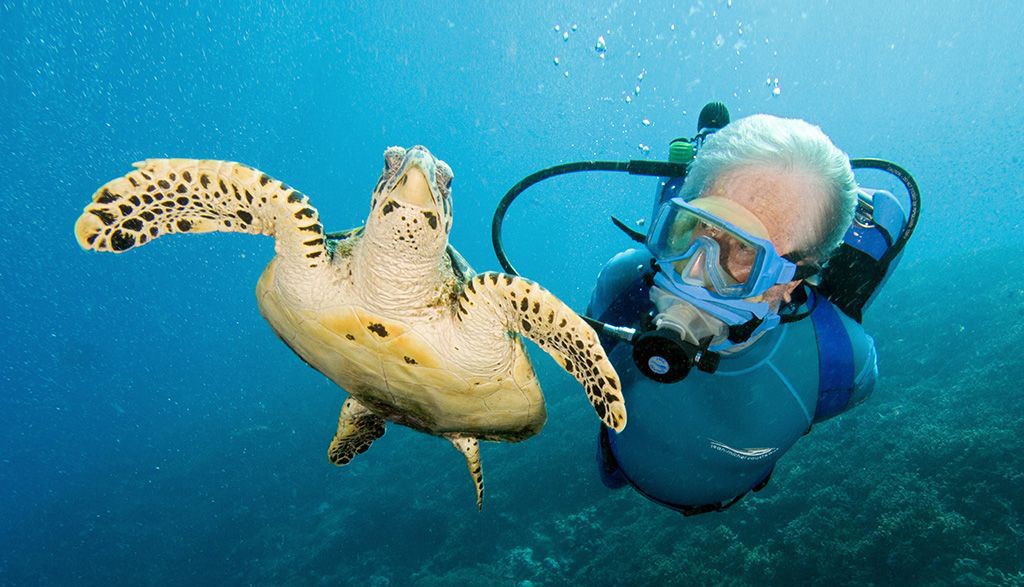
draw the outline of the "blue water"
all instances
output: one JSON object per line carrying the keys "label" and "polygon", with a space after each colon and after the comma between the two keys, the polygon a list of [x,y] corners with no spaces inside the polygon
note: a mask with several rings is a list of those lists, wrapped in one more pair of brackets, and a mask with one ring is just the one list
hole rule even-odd
{"label": "blue water", "polygon": [[[1019,395],[1024,337],[1022,196],[1024,19],[1010,2],[606,2],[553,10],[548,2],[430,4],[418,2],[237,5],[19,1],[0,1],[0,256],[0,583],[50,585],[179,584],[507,585],[1024,584],[1024,409]],[[462,457],[444,441],[395,426],[365,454],[341,470],[324,459],[344,394],[282,346],[258,313],[252,288],[274,249],[270,239],[234,234],[171,237],[123,255],[85,254],[72,238],[73,223],[95,189],[145,157],[228,158],[258,167],[308,193],[329,230],[361,224],[386,146],[424,144],[455,169],[453,243],[478,270],[499,268],[490,245],[490,216],[501,195],[521,177],[546,165],[588,158],[664,158],[669,140],[692,134],[699,107],[711,99],[725,101],[735,117],[764,111],[818,123],[851,156],[882,156],[912,170],[924,190],[924,216],[902,264],[864,321],[879,347],[880,381],[869,403],[816,429],[782,460],[769,487],[724,513],[684,519],[631,493],[604,490],[592,465],[596,420],[578,385],[535,347],[530,347],[548,398],[549,421],[541,434],[520,444],[485,444],[486,508],[477,513]],[[582,310],[601,264],[628,243],[606,219],[612,213],[632,221],[649,213],[654,180],[593,174],[555,179],[524,194],[505,223],[509,254],[520,270]],[[600,35],[607,45],[604,59],[593,49]]]}

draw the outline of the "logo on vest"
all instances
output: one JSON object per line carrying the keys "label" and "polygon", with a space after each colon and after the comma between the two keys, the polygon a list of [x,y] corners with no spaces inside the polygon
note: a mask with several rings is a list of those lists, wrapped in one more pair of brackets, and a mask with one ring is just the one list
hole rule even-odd
{"label": "logo on vest", "polygon": [[776,453],[779,449],[774,447],[764,448],[734,448],[713,439],[709,439],[711,448],[727,454],[736,458],[753,461],[762,460]]}

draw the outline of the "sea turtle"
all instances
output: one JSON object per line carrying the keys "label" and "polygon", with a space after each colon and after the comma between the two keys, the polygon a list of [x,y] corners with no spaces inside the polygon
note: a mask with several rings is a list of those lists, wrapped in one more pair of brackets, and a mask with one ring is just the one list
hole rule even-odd
{"label": "sea turtle", "polygon": [[327,457],[335,465],[345,465],[384,433],[387,420],[448,439],[466,458],[481,508],[483,487],[478,441],[519,441],[538,433],[547,418],[541,389],[520,336],[533,340],[583,385],[588,398],[605,426],[621,431],[627,420],[618,378],[592,329],[565,304],[531,280],[494,272],[475,274],[447,241],[452,221],[450,167],[421,146],[411,148],[391,147],[384,152],[385,166],[372,192],[370,211],[365,226],[343,233],[325,235],[317,212],[302,193],[253,168],[234,162],[187,159],[149,159],[135,164],[135,170],[100,187],[74,227],[77,240],[84,249],[121,253],[166,234],[223,231],[274,236],[276,253],[255,287],[260,311],[280,338],[302,359],[348,392]]}

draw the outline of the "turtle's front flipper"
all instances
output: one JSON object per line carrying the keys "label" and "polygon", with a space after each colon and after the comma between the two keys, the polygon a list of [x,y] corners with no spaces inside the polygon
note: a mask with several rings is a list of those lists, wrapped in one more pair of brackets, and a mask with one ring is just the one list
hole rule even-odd
{"label": "turtle's front flipper", "polygon": [[276,238],[276,250],[279,255],[301,260],[313,267],[326,263],[323,232],[317,213],[303,194],[255,169],[238,163],[209,160],[179,159],[149,159],[135,164],[135,170],[106,184],[96,192],[75,226],[76,239],[84,249],[120,253],[166,234],[220,231],[270,235]]}
{"label": "turtle's front flipper", "polygon": [[344,403],[341,412],[336,433],[328,449],[328,460],[335,465],[346,465],[357,455],[367,450],[373,441],[384,435],[386,422],[384,418],[376,415],[353,398],[349,396]]}
{"label": "turtle's front flipper", "polygon": [[548,291],[530,280],[504,274],[491,272],[478,275],[468,281],[458,301],[457,318],[462,321],[475,313],[474,319],[485,319],[489,316],[495,316],[507,330],[521,334],[534,342],[550,355],[584,386],[587,396],[599,417],[609,427],[620,432],[626,425],[626,411],[617,374],[609,361],[593,329],[577,314]]}
{"label": "turtle's front flipper", "polygon": [[483,488],[483,480],[479,452],[479,442],[477,438],[458,435],[445,435],[459,451],[465,456],[468,468],[473,480],[476,489],[477,503],[478,510],[482,510]]}

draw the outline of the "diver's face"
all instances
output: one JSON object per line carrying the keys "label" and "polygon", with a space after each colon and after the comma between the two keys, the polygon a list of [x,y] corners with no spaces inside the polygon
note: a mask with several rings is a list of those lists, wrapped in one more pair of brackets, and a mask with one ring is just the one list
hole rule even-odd
{"label": "diver's face", "polygon": [[[785,169],[769,165],[754,164],[733,169],[724,173],[711,182],[700,197],[716,196],[729,199],[741,206],[757,217],[768,231],[768,237],[779,255],[789,254],[811,240],[816,232],[826,194],[824,185],[820,180],[802,170]],[[765,292],[763,300],[775,306],[788,299],[800,281],[777,285]],[[730,268],[730,272],[743,273],[743,267]]]}

